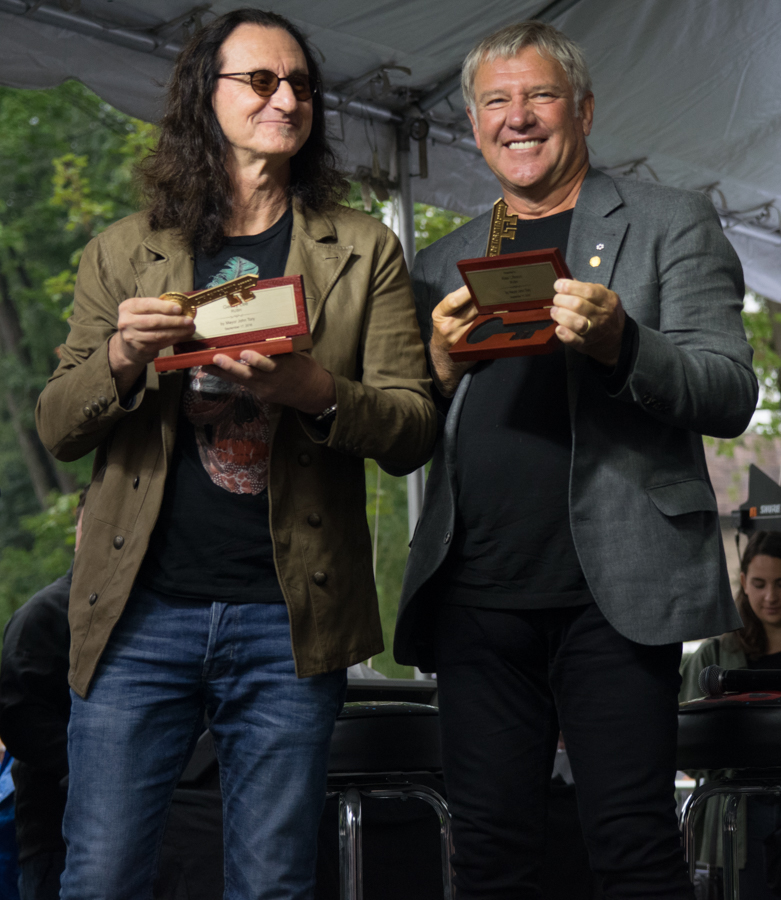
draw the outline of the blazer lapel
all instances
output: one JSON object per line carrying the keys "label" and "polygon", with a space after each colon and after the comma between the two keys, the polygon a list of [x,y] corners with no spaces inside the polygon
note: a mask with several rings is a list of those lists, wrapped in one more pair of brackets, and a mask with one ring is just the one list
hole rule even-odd
{"label": "blazer lapel", "polygon": [[314,334],[323,306],[329,294],[345,267],[354,249],[353,245],[341,246],[335,243],[336,233],[332,222],[325,215],[302,211],[294,204],[294,219],[290,250],[284,275],[302,275],[311,332]]}
{"label": "blazer lapel", "polygon": [[629,223],[607,219],[608,215],[622,205],[622,200],[610,178],[592,167],[584,180],[574,211],[570,230],[566,262],[574,279],[610,286],[617,257]]}
{"label": "blazer lapel", "polygon": [[446,418],[444,427],[445,463],[451,484],[456,485],[457,458],[456,450],[457,446],[457,435],[459,419],[472,376],[471,372],[466,372],[463,376],[452,399]]}
{"label": "blazer lapel", "polygon": [[[591,168],[585,178],[574,211],[570,230],[566,260],[571,276],[580,281],[602,284],[610,288],[616,263],[629,223],[618,219],[612,220],[607,217],[624,203],[611,178],[598,170]],[[570,417],[573,422],[582,378],[581,373],[587,361],[586,357],[568,348],[567,355]]]}

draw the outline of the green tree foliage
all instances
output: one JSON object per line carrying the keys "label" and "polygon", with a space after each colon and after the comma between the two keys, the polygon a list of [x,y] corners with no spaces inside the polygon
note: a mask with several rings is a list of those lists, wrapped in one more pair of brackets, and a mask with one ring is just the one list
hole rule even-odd
{"label": "green tree foliage", "polygon": [[781,386],[779,382],[779,375],[781,371],[781,306],[755,294],[749,294],[750,298],[753,302],[750,309],[743,312],[743,320],[748,338],[754,350],[753,366],[759,382],[761,393],[758,409],[762,414],[755,428],[759,433],[774,437],[781,434]]}
{"label": "green tree foliage", "polygon": [[29,597],[67,572],[73,557],[75,542],[75,509],[78,502],[79,493],[61,495],[53,494],[50,505],[43,511],[33,515],[23,517],[20,524],[21,539],[14,545],[6,547],[0,554],[0,622],[4,623]]}
{"label": "green tree foliage", "polygon": [[406,479],[391,476],[381,470],[373,460],[366,460],[367,515],[375,549],[375,579],[377,587],[385,648],[384,652],[372,659],[372,666],[389,677],[411,677],[411,668],[398,665],[393,658],[392,644],[401,583],[408,553],[408,541],[407,488]]}
{"label": "green tree foliage", "polygon": [[57,349],[67,335],[66,319],[72,304],[76,268],[85,243],[114,220],[136,210],[138,203],[132,168],[154,141],[154,128],[117,112],[82,85],[68,82],[51,90],[29,91],[0,88],[0,354],[0,623],[30,595],[66,571],[73,553],[73,523],[70,511],[76,500],[75,488],[89,481],[91,457],[65,466],[56,463],[38,441],[34,423],[34,407],[39,393],[57,363]]}
{"label": "green tree foliage", "polygon": [[[760,393],[757,413],[751,427],[745,434],[733,439],[721,439],[705,436],[705,443],[715,447],[717,455],[733,458],[736,447],[745,446],[747,434],[758,434],[769,439],[777,438],[781,433],[781,305],[748,290],[742,316],[748,339],[754,351],[753,367],[759,383]],[[761,465],[762,447],[754,444],[754,448],[757,453],[757,464]],[[733,500],[737,503],[745,499],[736,495]],[[739,479],[738,470],[734,478]],[[768,442],[768,452],[772,448]]]}
{"label": "green tree foliage", "polygon": [[137,201],[132,172],[133,164],[148,147],[152,134],[151,127],[118,113],[83,86],[73,81],[50,90],[28,91],[0,88],[0,331],[0,420],[4,426],[0,431],[0,550],[26,547],[29,535],[22,525],[22,518],[47,507],[50,491],[69,492],[89,478],[90,459],[65,466],[57,465],[36,438],[33,413],[37,396],[57,363],[56,350],[67,334],[66,318],[72,299],[75,270],[85,242],[117,218],[136,210]]}
{"label": "green tree foliage", "polygon": [[470,217],[424,204],[416,203],[415,208],[416,251],[420,251],[460,226],[470,221]]}

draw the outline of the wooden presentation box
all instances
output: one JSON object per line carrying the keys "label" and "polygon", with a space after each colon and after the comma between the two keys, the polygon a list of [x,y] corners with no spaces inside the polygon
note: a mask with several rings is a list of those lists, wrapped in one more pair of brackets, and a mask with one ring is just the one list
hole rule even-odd
{"label": "wooden presentation box", "polygon": [[185,314],[195,315],[196,329],[193,339],[173,346],[174,354],[155,359],[155,370],[160,372],[211,364],[217,353],[238,359],[243,350],[253,350],[267,357],[311,348],[312,343],[301,275],[264,280],[248,275],[202,291],[186,293],[170,292],[163,295],[163,299],[174,299],[181,303]]}
{"label": "wooden presentation box", "polygon": [[555,334],[556,323],[550,317],[555,282],[559,277],[571,278],[563,257],[557,247],[536,251],[528,251],[500,256],[461,260],[457,264],[479,313],[469,330],[449,351],[453,360],[462,361],[545,354],[555,351],[560,343]]}

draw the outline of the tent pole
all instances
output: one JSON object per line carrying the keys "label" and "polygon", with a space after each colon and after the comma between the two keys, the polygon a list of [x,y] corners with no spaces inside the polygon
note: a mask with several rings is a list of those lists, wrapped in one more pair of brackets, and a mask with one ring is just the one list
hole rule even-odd
{"label": "tent pole", "polygon": [[[411,189],[410,162],[410,138],[408,128],[403,125],[397,129],[397,160],[399,223],[399,235],[407,265],[411,270],[415,255],[415,240],[414,207]],[[425,469],[421,467],[407,476],[407,495],[409,536],[411,541],[422,509],[425,480]],[[431,678],[414,666],[414,678],[418,680]]]}
{"label": "tent pole", "polygon": [[[397,130],[397,159],[399,222],[399,235],[407,265],[411,270],[415,255],[415,239],[414,206],[412,198],[410,171],[410,140],[408,128],[402,124]],[[425,470],[421,468],[407,475],[408,515],[409,536],[411,541],[422,508]]]}
{"label": "tent pole", "polygon": [[408,269],[411,269],[414,261],[415,250],[414,206],[412,199],[410,169],[410,138],[408,128],[403,125],[397,128],[397,162],[399,213],[399,235]]}

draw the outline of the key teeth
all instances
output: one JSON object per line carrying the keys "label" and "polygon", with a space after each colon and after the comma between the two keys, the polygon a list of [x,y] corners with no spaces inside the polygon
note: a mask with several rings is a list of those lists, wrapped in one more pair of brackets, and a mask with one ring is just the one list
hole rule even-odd
{"label": "key teeth", "polygon": [[201,306],[227,296],[230,306],[240,305],[243,299],[248,300],[253,298],[252,289],[257,283],[257,276],[251,275],[244,275],[230,281],[188,295],[177,291],[167,292],[161,295],[161,299],[170,299],[180,303],[184,315],[194,318],[196,309]]}

